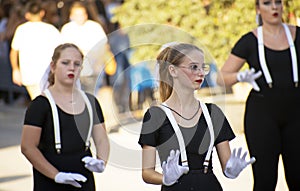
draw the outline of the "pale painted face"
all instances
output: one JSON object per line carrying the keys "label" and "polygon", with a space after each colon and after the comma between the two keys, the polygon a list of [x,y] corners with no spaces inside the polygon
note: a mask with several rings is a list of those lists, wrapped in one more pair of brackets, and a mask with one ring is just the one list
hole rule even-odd
{"label": "pale painted face", "polygon": [[69,86],[67,85],[73,86],[78,78],[79,78],[81,69],[82,67],[82,57],[80,53],[76,48],[70,47],[61,51],[61,53],[60,57],[57,61],[56,64],[52,64],[52,71],[54,74],[55,79],[55,83],[59,83]]}
{"label": "pale painted face", "polygon": [[259,0],[259,4],[257,7],[257,13],[261,15],[263,22],[264,23],[273,24],[278,24],[282,22],[283,6],[283,1],[281,0]]}
{"label": "pale painted face", "polygon": [[178,78],[180,84],[191,88],[195,90],[200,88],[200,87],[204,80],[204,78],[207,73],[207,68],[205,68],[204,60],[204,56],[202,52],[197,50],[193,50],[187,54],[180,65],[176,66],[175,67],[177,71],[177,80]]}

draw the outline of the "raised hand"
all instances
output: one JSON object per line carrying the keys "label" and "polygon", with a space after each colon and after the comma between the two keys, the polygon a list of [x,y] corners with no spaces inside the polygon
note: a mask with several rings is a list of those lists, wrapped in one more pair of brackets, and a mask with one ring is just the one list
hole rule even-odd
{"label": "raised hand", "polygon": [[163,173],[163,184],[167,186],[173,185],[182,175],[187,173],[189,171],[189,167],[180,166],[178,162],[179,160],[180,151],[178,150],[175,152],[173,149],[172,151],[171,149],[170,154],[167,159],[167,161],[164,161],[162,165]]}
{"label": "raised hand", "polygon": [[252,68],[249,70],[242,71],[237,74],[237,80],[240,82],[247,82],[251,84],[254,90],[259,91],[260,91],[260,89],[255,80],[261,76],[263,72],[259,71],[255,73],[255,69],[253,68]]}
{"label": "raised hand", "polygon": [[250,164],[252,164],[257,160],[253,157],[249,159],[251,160],[247,161],[246,162],[246,158],[247,152],[244,153],[242,157],[241,156],[242,148],[240,147],[236,154],[236,149],[234,149],[229,159],[226,164],[225,171],[224,169],[224,173],[228,178],[232,178],[233,179],[237,177],[244,168]]}

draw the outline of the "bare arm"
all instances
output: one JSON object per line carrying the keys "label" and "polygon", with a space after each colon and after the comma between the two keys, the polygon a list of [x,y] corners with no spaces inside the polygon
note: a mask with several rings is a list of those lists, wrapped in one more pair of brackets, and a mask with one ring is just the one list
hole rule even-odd
{"label": "bare arm", "polygon": [[21,143],[21,151],[24,155],[29,161],[32,165],[33,167],[46,176],[52,179],[54,179],[55,175],[59,172],[43,155],[38,148],[38,146],[40,139],[42,129],[38,127],[29,125],[24,125],[22,134]]}
{"label": "bare arm", "polygon": [[151,184],[162,184],[162,178],[163,178],[162,174],[156,171],[155,172],[156,155],[156,151],[155,147],[145,145],[143,146],[142,155],[142,177],[144,181],[145,182]]}
{"label": "bare arm", "polygon": [[14,79],[12,79],[14,83],[20,86],[22,85],[21,75],[20,73],[18,59],[19,51],[12,49],[11,48],[10,54],[10,58],[12,70],[12,78]]}
{"label": "bare arm", "polygon": [[245,59],[243,59],[232,54],[230,54],[228,58],[222,68],[221,67],[220,73],[217,78],[217,83],[220,85],[231,86],[238,82],[237,79],[237,74],[244,64],[245,63]]}
{"label": "bare arm", "polygon": [[92,135],[94,143],[96,148],[97,158],[100,159],[101,159],[107,163],[107,159],[108,161],[110,147],[108,138],[104,123],[99,124],[95,125],[94,124]]}
{"label": "bare arm", "polygon": [[224,171],[224,170],[226,166],[226,164],[230,157],[231,153],[231,151],[230,146],[228,141],[223,141],[225,142],[222,142],[217,145],[216,146],[217,151],[221,166],[223,171]]}

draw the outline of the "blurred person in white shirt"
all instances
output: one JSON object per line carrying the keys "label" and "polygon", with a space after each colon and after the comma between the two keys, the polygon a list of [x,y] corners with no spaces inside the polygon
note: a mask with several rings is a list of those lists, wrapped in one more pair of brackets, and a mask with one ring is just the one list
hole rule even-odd
{"label": "blurred person in white shirt", "polygon": [[33,1],[26,4],[25,19],[26,17],[27,21],[16,28],[11,45],[10,58],[12,69],[12,75],[14,83],[20,86],[24,85],[26,88],[31,99],[33,99],[38,96],[41,92],[39,85],[41,79],[44,72],[51,61],[51,57],[56,46],[60,44],[61,42],[60,34],[57,28],[50,24],[43,22],[42,20],[46,12],[41,7],[40,3]]}
{"label": "blurred person in white shirt", "polygon": [[84,55],[84,59],[83,68],[80,79],[84,90],[88,92],[93,93],[96,84],[96,80],[99,74],[103,71],[104,67],[104,56],[105,52],[109,49],[107,36],[101,24],[93,20],[89,19],[87,9],[82,2],[74,2],[70,9],[70,13],[69,17],[70,21],[68,23],[64,24],[61,30],[61,34],[63,42],[68,43],[72,43],[78,46]]}

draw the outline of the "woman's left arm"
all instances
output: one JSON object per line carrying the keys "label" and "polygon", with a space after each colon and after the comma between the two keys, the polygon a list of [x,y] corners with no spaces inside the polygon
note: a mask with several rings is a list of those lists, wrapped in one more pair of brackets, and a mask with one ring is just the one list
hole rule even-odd
{"label": "woman's left arm", "polygon": [[93,140],[95,145],[96,149],[97,158],[102,160],[106,162],[104,163],[107,163],[109,155],[110,148],[108,136],[106,130],[105,125],[104,123],[100,123],[95,125],[94,125],[92,133]]}
{"label": "woman's left arm", "polygon": [[229,141],[223,141],[216,145],[216,148],[220,163],[223,171],[225,170],[226,164],[230,157],[231,153],[230,144],[229,146]]}

